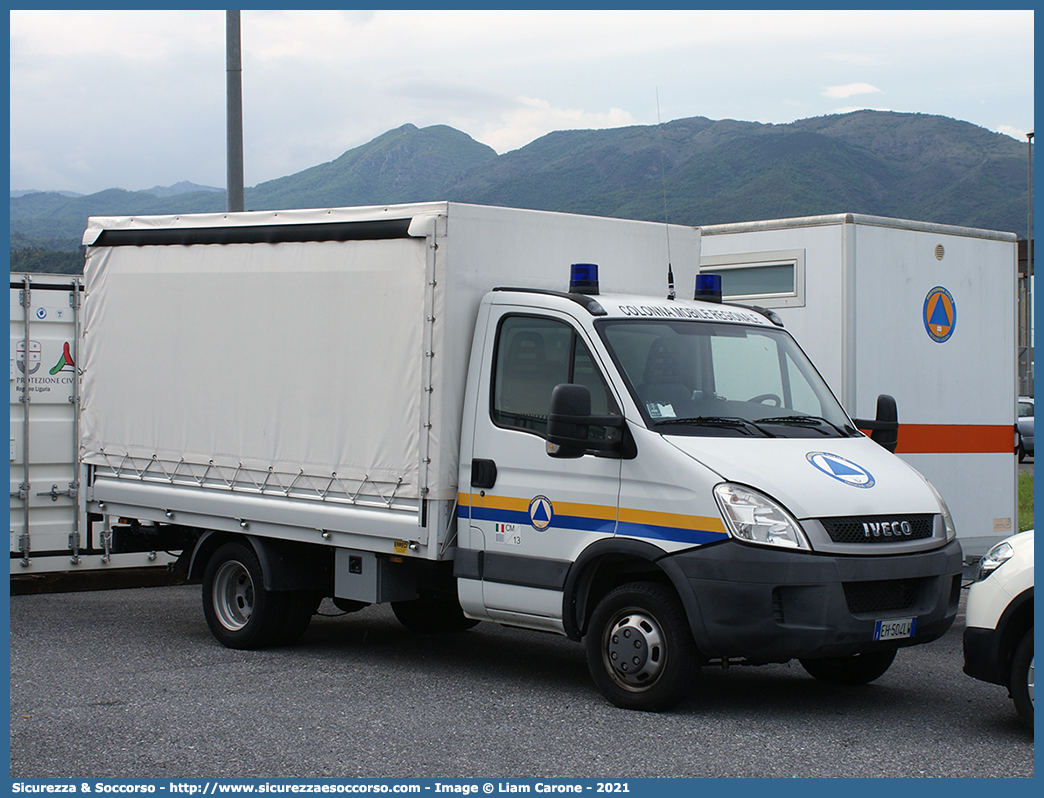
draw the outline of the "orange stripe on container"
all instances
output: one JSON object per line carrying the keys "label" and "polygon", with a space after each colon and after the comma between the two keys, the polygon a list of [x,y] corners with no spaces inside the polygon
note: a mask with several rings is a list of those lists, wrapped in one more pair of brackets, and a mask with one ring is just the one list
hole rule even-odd
{"label": "orange stripe on container", "polygon": [[1013,453],[1015,446],[1015,434],[1014,425],[935,425],[899,424],[897,454],[914,454]]}

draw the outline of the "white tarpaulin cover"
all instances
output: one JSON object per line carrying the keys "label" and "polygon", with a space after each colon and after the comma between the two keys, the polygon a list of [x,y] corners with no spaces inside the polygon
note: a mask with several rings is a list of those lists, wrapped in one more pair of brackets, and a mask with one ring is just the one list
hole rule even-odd
{"label": "white tarpaulin cover", "polygon": [[[690,295],[699,263],[699,233],[694,228],[555,213],[448,203],[420,203],[411,205],[154,217],[92,218],[82,240],[87,247],[82,442],[83,460],[127,477],[294,496],[368,503],[417,510],[419,497],[453,503],[457,495],[461,422],[471,341],[481,297],[497,285],[566,291],[571,262],[599,263],[603,292],[664,295],[668,260],[672,260],[680,295]],[[346,225],[365,232],[339,241],[306,240],[328,225]],[[372,240],[378,227],[396,225],[393,237]]]}
{"label": "white tarpaulin cover", "polygon": [[209,467],[228,475],[242,466],[259,485],[270,472],[269,487],[288,484],[303,473],[313,487],[335,477],[348,495],[367,482],[366,492],[417,497],[425,288],[425,239],[400,239],[379,241],[327,242],[100,247],[89,251],[86,278],[83,375],[82,456],[88,464],[141,469],[156,460],[151,475],[177,467],[201,480]]}

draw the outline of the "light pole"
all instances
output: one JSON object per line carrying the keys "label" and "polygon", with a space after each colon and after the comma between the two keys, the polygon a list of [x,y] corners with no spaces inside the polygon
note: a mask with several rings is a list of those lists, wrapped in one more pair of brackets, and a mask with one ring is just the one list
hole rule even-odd
{"label": "light pole", "polygon": [[[1033,141],[1034,135],[1032,131],[1027,133],[1028,147],[1028,206],[1027,229],[1027,328],[1026,343],[1028,356],[1027,361],[1028,368],[1034,361],[1033,332],[1033,299],[1032,295],[1033,283],[1033,246],[1034,242],[1033,225]],[[1027,368],[1029,384],[1026,389],[1032,393],[1034,369]]]}
{"label": "light pole", "polygon": [[226,205],[227,212],[244,211],[243,142],[242,119],[241,45],[240,40],[240,10],[226,10],[226,104],[227,152]]}

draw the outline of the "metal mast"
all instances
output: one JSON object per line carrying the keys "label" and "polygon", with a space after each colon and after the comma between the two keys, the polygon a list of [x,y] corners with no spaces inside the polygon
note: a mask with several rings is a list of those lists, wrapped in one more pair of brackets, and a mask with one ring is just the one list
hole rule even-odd
{"label": "metal mast", "polygon": [[227,131],[227,168],[226,189],[227,201],[226,208],[229,212],[244,211],[242,96],[242,81],[240,27],[240,11],[226,10],[226,71],[227,103],[226,121]]}

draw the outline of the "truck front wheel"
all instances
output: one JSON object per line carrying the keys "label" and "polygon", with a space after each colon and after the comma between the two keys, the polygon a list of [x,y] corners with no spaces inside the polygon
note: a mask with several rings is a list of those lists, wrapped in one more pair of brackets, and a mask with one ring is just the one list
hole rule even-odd
{"label": "truck front wheel", "polygon": [[885,673],[891,665],[896,655],[896,649],[887,651],[869,652],[847,656],[804,659],[799,660],[803,668],[816,679],[827,683],[851,686],[866,684],[875,680]]}
{"label": "truck front wheel", "polygon": [[618,587],[602,598],[592,614],[585,645],[589,669],[594,682],[606,698],[618,707],[646,711],[666,710],[680,703],[688,693],[696,673],[698,654],[682,605],[671,590],[657,583],[637,582]]}
{"label": "truck front wheel", "polygon": [[1020,719],[1029,729],[1033,730],[1034,708],[1034,645],[1033,641],[1034,633],[1032,627],[1023,637],[1016,648],[1012,663],[1012,669],[1010,679],[1010,691]]}
{"label": "truck front wheel", "polygon": [[229,542],[219,547],[208,563],[203,580],[203,609],[208,626],[217,640],[227,647],[235,649],[256,649],[277,643],[291,631],[287,622],[287,595],[264,590],[262,569],[256,554],[248,544],[240,542]]}

